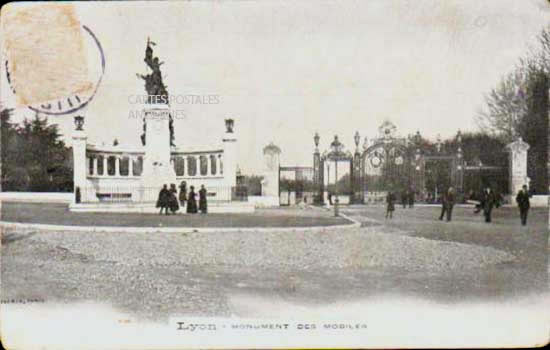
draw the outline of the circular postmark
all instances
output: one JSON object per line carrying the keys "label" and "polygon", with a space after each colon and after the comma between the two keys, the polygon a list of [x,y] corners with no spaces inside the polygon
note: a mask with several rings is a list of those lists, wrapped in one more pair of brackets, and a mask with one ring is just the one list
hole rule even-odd
{"label": "circular postmark", "polygon": [[[100,69],[96,74],[95,81],[90,89],[75,92],[67,96],[63,96],[43,103],[33,103],[26,106],[35,112],[50,115],[58,115],[56,116],[71,114],[87,106],[94,97],[102,80],[105,70],[105,55],[101,43],[91,29],[85,25],[82,25],[83,32],[87,34],[92,47],[96,49],[100,65]],[[10,72],[8,59],[5,63],[6,78],[14,95],[18,93],[13,82],[14,77]]]}
{"label": "circular postmark", "polygon": [[17,107],[27,107],[36,112],[48,115],[66,115],[81,110],[94,98],[105,71],[105,55],[101,44],[91,29],[81,23],[74,4],[66,3],[42,3],[38,4],[22,3],[12,3],[2,8],[2,43],[4,66],[8,85],[13,93]]}

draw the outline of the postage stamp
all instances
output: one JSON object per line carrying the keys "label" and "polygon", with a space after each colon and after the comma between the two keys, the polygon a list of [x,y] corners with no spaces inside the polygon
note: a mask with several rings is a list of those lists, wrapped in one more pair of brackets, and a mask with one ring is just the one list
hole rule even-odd
{"label": "postage stamp", "polygon": [[0,115],[1,119],[0,196],[0,337],[5,349],[153,349],[388,348],[533,347],[547,345],[550,335],[549,203],[550,1],[486,1],[386,0],[325,2],[226,1],[13,2],[0,9]]}

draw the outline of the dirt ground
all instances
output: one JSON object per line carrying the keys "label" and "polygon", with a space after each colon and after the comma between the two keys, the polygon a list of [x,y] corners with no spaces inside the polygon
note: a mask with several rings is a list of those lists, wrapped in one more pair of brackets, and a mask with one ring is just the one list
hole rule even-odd
{"label": "dirt ground", "polygon": [[[449,304],[464,301],[503,301],[546,292],[548,287],[548,249],[547,210],[532,209],[529,226],[521,227],[514,208],[501,208],[495,212],[493,223],[487,224],[469,208],[456,208],[451,223],[437,221],[440,208],[424,207],[397,210],[393,220],[383,219],[384,207],[367,206],[342,210],[348,215],[364,223],[363,227],[343,230],[327,228],[324,232],[299,233],[286,231],[268,232],[197,234],[156,234],[64,232],[42,232],[34,230],[14,229],[4,230],[2,240],[2,297],[3,305],[11,299],[41,300],[46,303],[69,303],[87,301],[105,303],[138,319],[164,320],[172,314],[206,316],[250,315],[261,314],[262,310],[237,306],[235,297],[251,296],[267,300],[280,300],[307,308],[387,296],[409,297]],[[293,213],[286,209],[257,216],[267,221]],[[303,212],[296,210],[296,219],[307,217]],[[329,213],[316,214],[330,219]]]}

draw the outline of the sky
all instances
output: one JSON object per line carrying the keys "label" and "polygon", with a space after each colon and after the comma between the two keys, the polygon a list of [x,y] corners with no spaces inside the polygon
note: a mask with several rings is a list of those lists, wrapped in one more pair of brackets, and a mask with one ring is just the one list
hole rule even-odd
{"label": "sky", "polygon": [[[183,149],[215,149],[220,143],[224,129],[224,118],[233,118],[238,139],[239,167],[247,174],[260,173],[263,165],[262,148],[272,141],[282,149],[281,164],[287,166],[311,166],[315,131],[321,135],[321,150],[326,149],[336,133],[349,151],[354,149],[353,136],[357,130],[362,136],[375,137],[382,122],[388,119],[396,125],[398,134],[405,135],[419,131],[426,137],[451,137],[460,129],[464,131],[476,130],[475,116],[483,104],[483,98],[535,43],[537,34],[550,23],[550,8],[545,0],[499,0],[491,1],[374,0],[370,1],[263,1],[115,2],[74,4],[79,21],[91,29],[102,45],[106,59],[105,74],[94,98],[82,113],[86,119],[85,126],[89,142],[111,144],[116,137],[121,145],[140,146],[141,121],[131,115],[140,109],[134,98],[145,93],[143,81],[135,76],[147,72],[143,57],[148,36],[155,42],[155,53],[164,63],[161,67],[169,93],[174,96],[195,95],[213,99],[216,103],[206,104],[175,103],[171,107],[181,113],[175,124],[176,144]],[[72,116],[50,117],[51,123],[57,123],[69,144],[73,125]],[[2,70],[1,100],[7,106],[13,105],[14,101]],[[97,52],[92,47],[88,53],[89,72],[97,72]],[[35,114],[22,106],[16,110],[15,121]]]}

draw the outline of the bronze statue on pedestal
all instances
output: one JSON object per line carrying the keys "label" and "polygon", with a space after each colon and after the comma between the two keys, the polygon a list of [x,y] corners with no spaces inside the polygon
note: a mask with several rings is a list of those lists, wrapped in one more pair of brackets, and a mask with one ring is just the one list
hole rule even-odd
{"label": "bronze statue on pedestal", "polygon": [[[157,45],[148,38],[145,53],[144,61],[151,70],[150,74],[143,75],[138,73],[136,75],[145,81],[145,89],[148,95],[147,103],[153,104],[161,101],[168,104],[169,98],[167,89],[162,80],[162,74],[160,67],[164,62],[159,61],[159,57],[153,57],[153,51],[152,46]],[[174,141],[174,136],[173,117],[169,114],[170,145],[171,146],[175,146]],[[142,144],[145,145],[146,141],[145,133],[146,129],[146,122],[144,118],[143,134],[141,136]]]}

